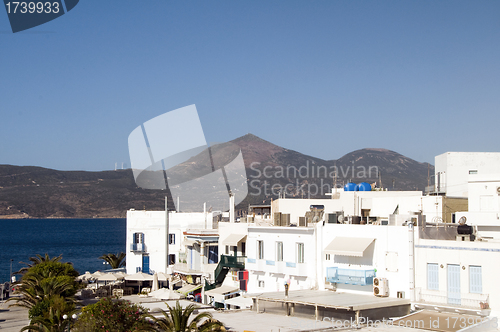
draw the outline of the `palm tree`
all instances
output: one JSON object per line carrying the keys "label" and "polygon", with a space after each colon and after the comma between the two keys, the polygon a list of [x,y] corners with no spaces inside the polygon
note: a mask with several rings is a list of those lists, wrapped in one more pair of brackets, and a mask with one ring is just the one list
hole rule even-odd
{"label": "palm tree", "polygon": [[126,264],[125,257],[126,259],[126,254],[122,252],[121,252],[116,255],[111,253],[99,257],[99,259],[103,259],[105,262],[109,263],[112,269],[121,268],[119,267],[124,267]]}
{"label": "palm tree", "polygon": [[80,286],[75,279],[78,273],[71,264],[59,262],[60,258],[48,259],[38,256],[44,259],[40,262],[36,263],[25,271],[20,281],[15,284],[16,289],[15,293],[21,295],[18,297],[13,297],[8,300],[16,302],[10,306],[19,306],[29,309],[30,318],[40,317],[47,318],[50,308],[58,310],[52,312],[53,315],[57,312],[66,313],[74,309],[76,302],[74,296]]}
{"label": "palm tree", "polygon": [[66,328],[70,322],[70,320],[66,320],[62,318],[62,314],[59,310],[55,310],[50,307],[48,316],[41,316],[33,318],[30,322],[30,325],[24,327],[19,331],[27,331],[50,332],[64,332]]}
{"label": "palm tree", "polygon": [[27,266],[22,268],[18,271],[13,273],[16,274],[23,274],[27,272],[29,268],[44,262],[57,262],[61,260],[62,259],[62,255],[55,257],[50,258],[50,256],[46,252],[44,256],[42,256],[38,254],[34,257],[30,257],[29,260],[31,263],[20,262],[21,264],[25,264]]}
{"label": "palm tree", "polygon": [[168,308],[168,312],[162,310],[163,318],[156,318],[151,315],[147,315],[156,323],[157,331],[174,332],[197,332],[220,331],[226,331],[223,324],[219,321],[214,319],[211,313],[207,312],[203,312],[198,314],[190,320],[190,317],[197,307],[193,304],[188,305],[184,310],[178,300],[175,307],[171,307],[166,303]]}

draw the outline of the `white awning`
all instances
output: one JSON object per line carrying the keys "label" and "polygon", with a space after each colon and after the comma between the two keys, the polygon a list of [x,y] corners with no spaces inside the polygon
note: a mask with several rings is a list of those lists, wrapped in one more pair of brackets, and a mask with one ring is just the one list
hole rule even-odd
{"label": "white awning", "polygon": [[187,239],[183,241],[183,244],[186,246],[192,246],[197,242],[192,240],[187,240]]}
{"label": "white awning", "polygon": [[195,285],[187,284],[181,288],[176,290],[176,292],[186,295],[202,287],[202,285]]}
{"label": "white awning", "polygon": [[233,305],[241,307],[239,308],[241,309],[249,308],[253,305],[253,301],[252,298],[248,298],[240,296],[236,297],[225,300],[225,304]]}
{"label": "white awning", "polygon": [[225,238],[222,242],[222,244],[227,245],[237,246],[240,241],[247,236],[244,234],[231,234]]}
{"label": "white awning", "polygon": [[335,237],[332,241],[324,250],[325,253],[330,253],[338,255],[362,257],[364,252],[367,248],[374,240],[374,238],[368,238],[346,237]]}
{"label": "white awning", "polygon": [[225,301],[225,297],[227,294],[234,293],[239,291],[239,288],[234,287],[230,286],[221,286],[219,287],[205,292],[205,295],[213,297],[214,301],[217,302],[222,303]]}
{"label": "white awning", "polygon": [[211,296],[218,295],[223,295],[236,292],[239,291],[239,288],[234,287],[230,286],[221,286],[216,288],[205,292],[205,295]]}

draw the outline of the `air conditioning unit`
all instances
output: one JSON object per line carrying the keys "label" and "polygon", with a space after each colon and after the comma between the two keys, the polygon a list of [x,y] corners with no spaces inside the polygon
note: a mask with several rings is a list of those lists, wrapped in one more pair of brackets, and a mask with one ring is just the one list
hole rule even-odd
{"label": "air conditioning unit", "polygon": [[299,217],[299,226],[304,227],[306,227],[307,226],[306,219],[305,217]]}
{"label": "air conditioning unit", "polygon": [[389,296],[389,292],[388,281],[386,278],[382,278],[376,277],[373,280],[373,292],[375,296],[384,297],[385,297]]}

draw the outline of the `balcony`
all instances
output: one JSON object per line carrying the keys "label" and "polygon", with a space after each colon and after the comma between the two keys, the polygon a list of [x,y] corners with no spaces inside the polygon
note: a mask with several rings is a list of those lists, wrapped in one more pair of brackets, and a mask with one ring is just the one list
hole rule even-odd
{"label": "balcony", "polygon": [[145,250],[145,245],[142,243],[132,243],[134,244],[130,244],[130,251],[135,252],[144,252]]}
{"label": "balcony", "polygon": [[308,265],[309,264],[305,263],[286,262],[285,265],[285,269],[284,273],[292,275],[299,276],[307,277],[308,275]]}
{"label": "balcony", "polygon": [[444,185],[439,185],[441,186],[436,185],[432,185],[430,186],[426,186],[425,189],[425,194],[428,195],[444,195],[446,192],[446,186]]}
{"label": "balcony", "polygon": [[459,301],[459,304],[454,303],[449,305],[449,301],[447,292],[434,290],[429,290],[420,288],[416,288],[416,301],[422,304],[426,304],[440,306],[458,306],[467,309],[480,310],[489,308],[489,295],[487,294],[465,293],[461,293],[459,299],[454,299]]}
{"label": "balcony", "polygon": [[375,276],[375,270],[363,270],[347,269],[335,267],[328,267],[326,271],[326,281],[333,283],[339,283],[364,286],[373,284],[373,279]]}

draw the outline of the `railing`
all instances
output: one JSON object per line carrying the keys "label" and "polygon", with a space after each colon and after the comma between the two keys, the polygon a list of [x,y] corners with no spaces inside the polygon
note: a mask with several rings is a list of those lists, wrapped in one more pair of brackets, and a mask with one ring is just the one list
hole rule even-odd
{"label": "railing", "polygon": [[369,285],[373,284],[373,279],[375,276],[375,272],[373,269],[369,270],[363,270],[347,269],[335,267],[328,267],[326,271],[326,278],[328,282],[337,283],[349,284],[354,285]]}
{"label": "railing", "polygon": [[[245,261],[246,257],[242,256],[237,256],[221,255],[220,261],[215,269],[214,274],[215,283],[210,285],[211,289],[215,288],[218,284],[222,283],[226,275],[228,270],[231,268],[244,269],[245,267]],[[209,290],[206,287],[205,290]],[[208,285],[208,283],[205,284]]]}
{"label": "railing", "polygon": [[[456,305],[456,303],[449,303],[448,298],[448,294],[442,291],[438,291],[428,290],[420,288],[416,288],[416,301],[424,303],[435,304],[447,304]],[[489,294],[460,293],[460,299],[454,299],[460,301],[460,306],[466,308],[482,309],[487,303],[489,308]]]}
{"label": "railing", "polygon": [[130,244],[130,250],[136,252],[141,252],[145,251],[145,247],[143,243],[132,243],[134,244]]}
{"label": "railing", "polygon": [[439,187],[439,189],[437,185],[426,186],[425,189],[425,194],[434,193],[444,193],[446,190],[446,186],[442,184]]}

